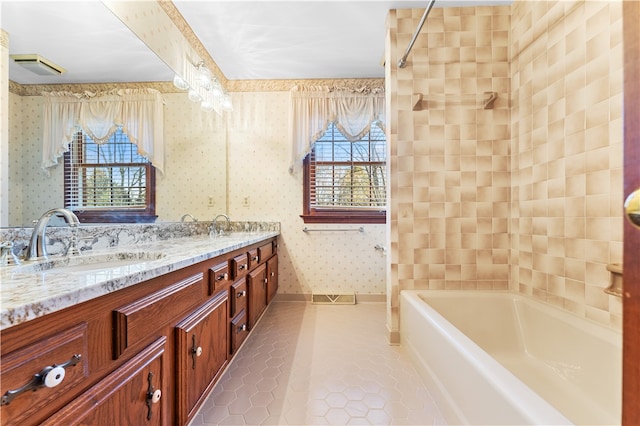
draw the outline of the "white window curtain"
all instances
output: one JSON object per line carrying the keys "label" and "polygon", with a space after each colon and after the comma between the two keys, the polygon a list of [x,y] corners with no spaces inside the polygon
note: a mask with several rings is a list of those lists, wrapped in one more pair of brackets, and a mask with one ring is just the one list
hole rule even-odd
{"label": "white window curtain", "polygon": [[84,131],[98,144],[107,142],[110,136],[120,127],[132,143],[136,144],[140,154],[150,160],[156,169],[162,173],[164,172],[163,105],[164,101],[159,91],[152,89],[116,89],[111,91],[99,93],[44,92],[44,113],[43,158],[42,167],[47,173],[50,168],[58,164],[58,159],[68,150],[74,134],[78,130]]}
{"label": "white window curtain", "polygon": [[300,170],[303,160],[312,149],[314,144],[326,131],[330,123],[335,122],[336,126],[345,136],[349,141],[356,141],[369,131],[372,124],[377,122],[384,129],[385,96],[383,87],[365,87],[357,89],[321,86],[294,86],[290,92],[290,125],[293,148],[290,172],[294,173]]}

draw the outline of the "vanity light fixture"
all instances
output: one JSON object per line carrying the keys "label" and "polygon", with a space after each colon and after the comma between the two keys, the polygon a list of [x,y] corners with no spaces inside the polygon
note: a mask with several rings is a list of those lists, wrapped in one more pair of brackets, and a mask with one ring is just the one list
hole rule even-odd
{"label": "vanity light fixture", "polygon": [[205,65],[201,60],[198,64],[194,65],[195,69],[191,83],[181,76],[177,74],[174,76],[173,83],[175,87],[181,90],[188,90],[188,98],[193,102],[200,103],[203,111],[209,112],[214,110],[219,113],[221,110],[230,111],[232,107],[230,96],[217,79]]}

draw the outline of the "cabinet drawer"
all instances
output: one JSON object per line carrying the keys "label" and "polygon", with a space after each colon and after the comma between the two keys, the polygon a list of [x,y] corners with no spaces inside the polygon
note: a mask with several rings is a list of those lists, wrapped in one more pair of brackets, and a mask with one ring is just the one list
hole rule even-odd
{"label": "cabinet drawer", "polygon": [[177,408],[178,424],[187,424],[207,396],[215,381],[227,363],[229,339],[229,317],[227,308],[228,292],[223,292],[207,302],[200,308],[176,326],[177,358],[177,393],[178,404]]}
{"label": "cabinet drawer", "polygon": [[258,252],[259,262],[263,262],[272,256],[274,252],[274,246],[272,242],[269,243],[262,246],[258,247]]}
{"label": "cabinet drawer", "polygon": [[253,268],[259,264],[259,259],[258,252],[257,248],[248,251],[247,254],[249,261],[249,270],[253,269]]}
{"label": "cabinet drawer", "polygon": [[[89,375],[87,326],[84,322],[74,327],[46,338],[30,346],[13,352],[2,357],[1,389],[2,397],[1,417],[3,425],[38,423],[63,406],[73,397],[73,389],[82,385]],[[26,389],[20,393],[15,392],[30,383],[34,384],[31,390]]]}
{"label": "cabinet drawer", "polygon": [[224,288],[228,286],[232,282],[232,278],[229,272],[229,262],[225,261],[209,269],[209,294],[211,295]]}
{"label": "cabinet drawer", "polygon": [[248,332],[247,318],[246,311],[242,311],[230,322],[230,335],[231,333],[230,342],[231,342],[230,349],[231,354],[235,353],[242,344],[248,335],[249,331]]}
{"label": "cabinet drawer", "polygon": [[72,425],[131,425],[160,426],[172,423],[168,414],[171,401],[166,377],[164,373],[167,360],[165,353],[166,337],[161,337],[70,403],[44,422],[45,426]]}
{"label": "cabinet drawer", "polygon": [[247,289],[246,278],[242,278],[236,281],[231,287],[230,296],[231,300],[231,304],[230,317],[234,317],[238,313],[244,309],[246,309],[247,303]]}
{"label": "cabinet drawer", "polygon": [[201,302],[203,278],[204,273],[198,273],[139,300],[118,309],[114,311],[114,357],[118,358],[128,348],[146,339],[171,321],[175,320]]}
{"label": "cabinet drawer", "polygon": [[232,276],[232,279],[237,279],[246,275],[249,268],[248,259],[247,254],[245,253],[234,257],[230,260]]}

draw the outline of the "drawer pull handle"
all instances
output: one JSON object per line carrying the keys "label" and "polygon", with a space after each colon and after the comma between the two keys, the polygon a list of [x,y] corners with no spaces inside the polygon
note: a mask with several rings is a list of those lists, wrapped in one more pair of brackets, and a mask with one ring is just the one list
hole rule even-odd
{"label": "drawer pull handle", "polygon": [[236,296],[238,298],[242,297],[246,295],[246,291],[244,290],[239,292],[238,292]]}
{"label": "drawer pull handle", "polygon": [[237,328],[237,333],[239,333],[243,331],[246,331],[247,329],[247,325],[245,324],[243,324]]}
{"label": "drawer pull handle", "polygon": [[196,340],[196,336],[194,333],[192,336],[192,343],[191,354],[193,362],[192,363],[192,368],[195,369],[196,367],[196,359],[202,355],[203,351],[202,347],[197,345]]}
{"label": "drawer pull handle", "polygon": [[8,390],[2,397],[1,406],[8,405],[15,398],[22,393],[30,390],[34,391],[43,387],[53,388],[61,384],[65,377],[66,372],[65,368],[67,367],[74,366],[80,362],[82,358],[80,354],[74,354],[69,361],[58,365],[55,364],[44,368],[38,373],[34,375],[30,382],[15,390]]}
{"label": "drawer pull handle", "polygon": [[228,280],[228,273],[223,273],[225,274],[222,274],[217,277],[217,281]]}
{"label": "drawer pull handle", "polygon": [[146,404],[148,408],[147,420],[151,420],[153,412],[152,411],[152,405],[157,403],[161,400],[162,392],[160,389],[156,389],[153,385],[153,373],[149,371],[148,378],[148,390],[146,396]]}

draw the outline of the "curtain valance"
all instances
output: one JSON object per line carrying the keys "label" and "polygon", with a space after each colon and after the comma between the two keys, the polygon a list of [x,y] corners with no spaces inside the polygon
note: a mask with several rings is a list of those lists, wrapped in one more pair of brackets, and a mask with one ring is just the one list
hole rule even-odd
{"label": "curtain valance", "polygon": [[357,89],[321,86],[296,86],[290,90],[290,125],[293,148],[292,153],[292,163],[290,167],[291,172],[299,170],[303,160],[312,149],[314,142],[323,135],[331,123],[335,123],[338,128],[350,142],[357,141],[370,130],[371,124],[378,122],[383,128],[385,108],[385,96],[383,87],[365,87]]}
{"label": "curtain valance", "polygon": [[42,168],[46,171],[57,164],[60,157],[67,151],[76,131],[80,129],[89,135],[95,143],[101,144],[107,142],[110,136],[120,127],[132,143],[136,144],[140,154],[150,160],[157,170],[164,172],[163,107],[164,101],[159,91],[147,88],[148,89],[117,89],[102,93],[43,92],[44,100],[44,114],[43,157]]}

